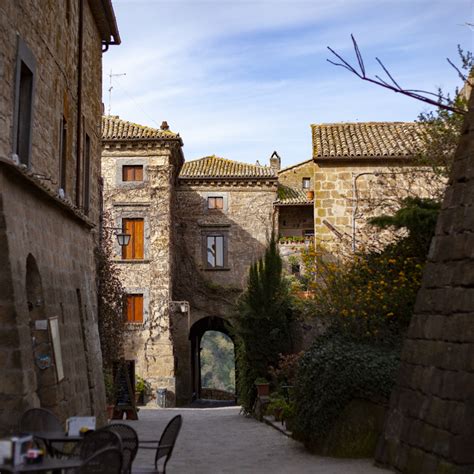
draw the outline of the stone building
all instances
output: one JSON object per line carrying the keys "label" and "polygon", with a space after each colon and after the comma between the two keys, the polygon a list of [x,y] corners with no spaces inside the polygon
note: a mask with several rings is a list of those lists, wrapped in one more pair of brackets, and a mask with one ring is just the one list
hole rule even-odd
{"label": "stone building", "polygon": [[129,245],[123,248],[116,244],[116,262],[120,272],[120,279],[127,293],[125,351],[125,359],[135,361],[135,372],[148,381],[155,388],[166,388],[173,403],[175,390],[174,355],[171,337],[172,291],[174,273],[173,260],[176,247],[175,231],[177,222],[174,206],[178,173],[184,161],[181,137],[169,130],[165,121],[159,130],[142,126],[109,116],[102,119],[102,174],[104,182],[104,210],[111,218],[116,228],[123,228],[131,237]]}
{"label": "stone building", "polygon": [[233,304],[244,288],[251,263],[262,256],[272,231],[275,217],[273,205],[276,198],[277,177],[275,168],[237,162],[213,156],[185,163],[179,176],[176,198],[176,213],[178,222],[175,283],[173,292],[175,300],[185,301],[188,308],[185,313],[177,313],[173,323],[173,335],[175,347],[178,403],[200,395],[200,340],[207,330],[217,330],[228,334],[234,315]]}
{"label": "stone building", "polygon": [[474,245],[474,97],[471,96],[469,112],[466,117],[448,186],[430,250],[414,312],[402,351],[400,368],[395,388],[392,393],[384,430],[375,457],[377,461],[394,469],[398,472],[429,474],[451,473],[456,474],[471,474],[474,470]]}
{"label": "stone building", "polygon": [[330,251],[338,253],[356,249],[366,246],[384,244],[378,240],[385,235],[376,230],[366,226],[367,218],[384,213],[389,213],[396,209],[401,199],[411,195],[431,197],[442,192],[444,186],[434,174],[432,169],[420,166],[416,156],[421,148],[420,128],[416,123],[390,122],[369,122],[361,123],[318,124],[312,126],[314,173],[314,230],[316,243],[323,246]]}
{"label": "stone building", "polygon": [[100,137],[102,52],[111,44],[121,43],[110,0],[71,1],[57,0],[48,3],[5,0],[0,3],[0,151],[0,323],[0,432],[16,429],[20,415],[26,408],[39,406],[51,409],[63,419],[72,415],[97,415],[101,421],[105,406],[100,347],[97,328],[97,304],[94,253],[100,206],[99,178],[100,168]]}

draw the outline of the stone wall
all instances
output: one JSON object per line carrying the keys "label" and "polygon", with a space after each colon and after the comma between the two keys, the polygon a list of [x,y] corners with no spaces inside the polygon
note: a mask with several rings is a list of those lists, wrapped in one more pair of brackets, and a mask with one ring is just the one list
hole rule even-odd
{"label": "stone wall", "polygon": [[[233,186],[225,181],[212,184],[196,184],[180,179],[176,195],[176,208],[177,224],[176,273],[174,281],[173,299],[187,302],[187,311],[181,312],[177,306],[173,315],[173,337],[176,359],[176,379],[178,398],[178,403],[185,403],[190,400],[196,387],[197,368],[200,361],[195,360],[194,373],[191,362],[196,355],[191,352],[200,342],[191,340],[194,328],[205,320],[209,323],[207,329],[220,330],[220,326],[226,321],[231,324],[234,316],[234,303],[244,288],[251,263],[262,256],[272,230],[274,215],[273,205],[276,195],[276,185],[272,182],[260,184],[242,182]],[[203,245],[203,233],[210,229],[221,229],[228,233],[228,257],[226,269],[207,269],[204,264]],[[208,210],[206,198],[209,194],[225,196],[225,210]]]}
{"label": "stone wall", "polygon": [[417,167],[410,161],[385,160],[381,158],[370,160],[361,160],[353,159],[349,161],[337,158],[332,160],[320,160],[316,163],[314,177],[314,211],[316,243],[323,246],[330,251],[342,254],[350,251],[354,240],[357,249],[383,246],[394,236],[389,232],[382,232],[367,225],[367,219],[373,216],[392,212],[398,208],[402,199],[407,196],[416,195],[424,197],[437,197],[444,188],[444,183],[429,169]]}
{"label": "stone wall", "polygon": [[311,179],[310,190],[314,190],[314,170],[315,166],[312,160],[309,160],[293,166],[286,168],[282,170],[278,173],[278,180],[279,184],[297,189],[302,189],[302,180],[305,176]]}
{"label": "stone wall", "polygon": [[[144,295],[144,307],[143,324],[128,323],[125,338],[125,358],[136,362],[136,373],[149,382],[154,393],[157,388],[167,388],[169,396],[168,404],[174,404],[175,391],[174,356],[170,330],[171,323],[170,319],[172,288],[172,257],[174,246],[172,235],[175,217],[172,211],[174,188],[178,168],[176,150],[158,141],[152,144],[136,144],[122,147],[120,143],[104,145],[102,159],[102,173],[104,180],[104,198],[105,208],[119,229],[122,225],[122,218],[143,218],[145,230],[145,251],[143,260],[121,260],[121,247],[116,244],[116,259],[120,273],[120,279],[127,293],[140,293]],[[139,164],[144,166],[144,182],[122,182],[122,165]]]}
{"label": "stone wall", "polygon": [[278,211],[278,220],[279,224],[278,229],[279,236],[286,237],[304,237],[306,231],[314,232],[313,205],[301,205],[299,206],[279,206]]}
{"label": "stone wall", "polygon": [[[0,121],[0,237],[2,250],[0,257],[0,343],[2,378],[0,385],[0,432],[16,429],[21,412],[28,407],[43,406],[50,408],[63,418],[74,415],[97,415],[103,421],[105,401],[97,326],[97,311],[94,250],[96,243],[93,228],[98,224],[99,202],[100,139],[98,133],[101,105],[101,38],[88,3],[84,1],[83,69],[82,122],[90,140],[91,159],[90,180],[90,211],[87,217],[82,211],[82,200],[76,194],[76,184],[79,179],[79,193],[84,191],[82,174],[77,175],[78,47],[79,2],[49,0],[44,2],[5,0],[0,3]],[[20,43],[34,60],[31,154],[28,167],[16,167],[12,160],[17,58]],[[43,321],[58,316],[65,378],[59,381],[54,366],[40,370],[39,363],[54,362],[49,332],[35,327],[35,321]],[[60,122],[63,115],[67,120],[66,199],[58,199],[60,155]]]}
{"label": "stone wall", "polygon": [[469,474],[474,471],[474,239],[474,98],[471,97],[469,114],[466,120],[460,144],[457,151],[452,174],[432,243],[413,317],[402,351],[402,361],[396,385],[391,397],[389,414],[386,419],[384,433],[380,441],[376,456],[377,461],[405,473],[450,473]]}

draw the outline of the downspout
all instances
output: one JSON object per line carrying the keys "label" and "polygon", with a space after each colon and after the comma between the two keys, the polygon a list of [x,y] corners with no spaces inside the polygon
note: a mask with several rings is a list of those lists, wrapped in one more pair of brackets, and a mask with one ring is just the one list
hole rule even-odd
{"label": "downspout", "polygon": [[373,175],[377,176],[381,173],[375,172],[363,172],[358,174],[353,175],[352,180],[352,195],[353,199],[352,216],[352,252],[355,253],[356,249],[356,222],[359,204],[358,200],[359,198],[358,194],[357,181],[358,178],[365,175]]}
{"label": "downspout", "polygon": [[77,125],[76,129],[77,133],[76,140],[76,149],[77,153],[76,162],[76,206],[81,208],[81,174],[82,138],[82,85],[83,63],[83,44],[84,10],[84,0],[79,0],[79,13],[78,36],[78,69],[77,92]]}

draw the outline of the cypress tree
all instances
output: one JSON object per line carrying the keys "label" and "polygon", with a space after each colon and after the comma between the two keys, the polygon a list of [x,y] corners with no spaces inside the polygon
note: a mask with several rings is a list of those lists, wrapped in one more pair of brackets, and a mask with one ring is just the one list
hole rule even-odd
{"label": "cypress tree", "polygon": [[256,396],[254,384],[256,377],[268,378],[268,369],[271,365],[275,366],[278,362],[279,354],[289,352],[291,348],[290,325],[291,312],[290,307],[288,286],[283,278],[282,269],[282,262],[274,236],[273,234],[263,257],[250,267],[246,290],[239,301],[237,309],[238,313],[236,325],[237,353],[237,361],[239,372],[238,381],[240,401],[245,411],[251,412]]}

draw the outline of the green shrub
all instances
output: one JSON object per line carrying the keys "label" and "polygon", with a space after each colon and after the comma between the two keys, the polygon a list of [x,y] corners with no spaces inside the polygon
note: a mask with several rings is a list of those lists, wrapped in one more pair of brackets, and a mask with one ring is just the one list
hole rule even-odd
{"label": "green shrub", "polygon": [[354,399],[388,399],[393,386],[399,362],[399,351],[392,348],[361,344],[335,334],[319,337],[301,359],[294,394],[295,412],[293,422],[293,431],[296,437],[304,442],[307,447],[317,450],[347,404]]}

